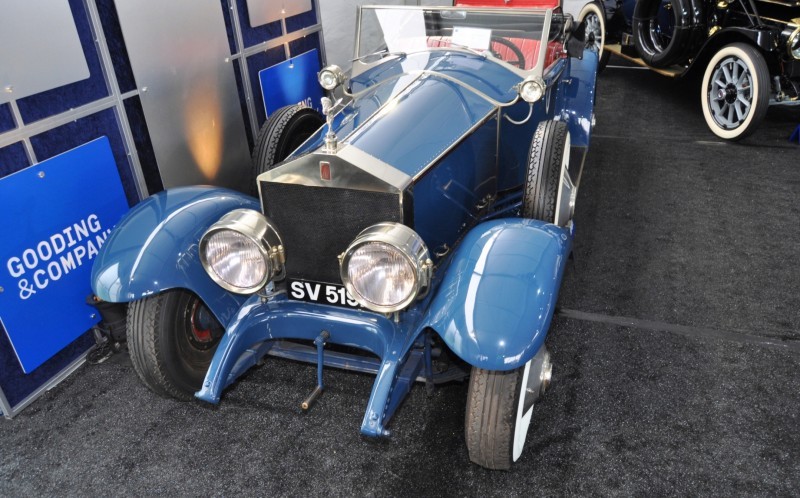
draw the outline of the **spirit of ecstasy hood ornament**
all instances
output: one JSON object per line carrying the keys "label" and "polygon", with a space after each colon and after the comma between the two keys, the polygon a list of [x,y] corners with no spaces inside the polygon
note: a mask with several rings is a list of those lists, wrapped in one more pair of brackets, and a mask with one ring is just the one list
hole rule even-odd
{"label": "spirit of ecstasy hood ornament", "polygon": [[322,97],[321,102],[322,108],[322,112],[326,119],[328,130],[324,138],[324,152],[330,154],[335,154],[338,149],[338,140],[334,131],[333,130],[333,122],[335,114],[335,109],[341,104],[341,98],[334,103],[329,97]]}

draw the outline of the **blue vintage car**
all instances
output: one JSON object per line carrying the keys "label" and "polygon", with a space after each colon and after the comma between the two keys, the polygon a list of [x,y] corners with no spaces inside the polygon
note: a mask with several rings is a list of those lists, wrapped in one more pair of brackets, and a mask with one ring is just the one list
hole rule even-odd
{"label": "blue vintage car", "polygon": [[137,205],[118,225],[105,244],[93,268],[93,290],[103,301],[128,302],[128,344],[133,365],[142,382],[159,395],[218,403],[226,387],[268,355],[317,363],[317,382],[301,405],[308,410],[323,390],[323,367],[331,366],[376,374],[360,430],[367,436],[387,436],[390,419],[416,380],[432,385],[470,377],[465,434],[471,460],[488,468],[507,468],[521,455],[534,403],[550,382],[551,365],[545,342],[573,239],[573,208],[592,127],[597,58],[571,30],[572,18],[552,9],[365,7],[359,9],[355,59],[349,75],[332,65],[320,71],[319,81],[333,99],[324,99],[324,116],[307,107],[291,106],[273,112],[261,130],[254,153],[258,198],[214,187],[177,188],[156,194]]}

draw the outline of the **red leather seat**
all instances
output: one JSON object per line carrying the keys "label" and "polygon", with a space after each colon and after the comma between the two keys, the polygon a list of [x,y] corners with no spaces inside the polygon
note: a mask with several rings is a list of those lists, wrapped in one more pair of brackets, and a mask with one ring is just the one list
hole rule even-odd
{"label": "red leather seat", "polygon": [[[539,52],[540,42],[536,40],[517,38],[504,38],[511,43],[517,46],[525,57],[525,63],[523,69],[528,70],[534,67],[538,58]],[[513,63],[518,60],[518,57],[511,48],[506,45],[493,40],[491,44],[491,49],[494,53],[498,54],[500,59]],[[551,64],[560,56],[562,44],[554,42],[548,43],[545,62],[545,68]],[[428,46],[434,48],[450,46],[450,37],[446,36],[432,36],[427,39]]]}

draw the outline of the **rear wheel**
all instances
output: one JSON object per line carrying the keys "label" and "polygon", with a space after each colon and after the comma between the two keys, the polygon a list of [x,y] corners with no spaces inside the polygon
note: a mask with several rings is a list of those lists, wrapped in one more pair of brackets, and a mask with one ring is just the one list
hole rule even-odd
{"label": "rear wheel", "polygon": [[127,320],[128,344],[130,355],[135,371],[146,386],[159,395],[184,400],[191,400],[195,392],[200,388],[224,329],[197,296],[185,290],[173,290],[130,303]]}
{"label": "rear wheel", "polygon": [[601,6],[594,2],[585,5],[579,14],[579,23],[586,23],[585,32],[587,48],[596,52],[599,58],[598,71],[602,71],[607,64],[610,56],[609,52],[605,50],[606,26],[605,15]]}
{"label": "rear wheel", "polygon": [[721,48],[712,58],[706,68],[701,89],[702,108],[706,122],[712,132],[723,139],[738,140],[750,135],[759,125],[766,115],[771,88],[768,67],[761,53],[752,46],[742,43],[734,43]]}
{"label": "rear wheel", "polygon": [[251,184],[253,188],[257,188],[255,179],[260,174],[270,170],[276,165],[285,159],[325,123],[323,116],[314,109],[297,105],[292,105],[278,109],[271,114],[259,132],[252,155],[253,171],[253,178]]}

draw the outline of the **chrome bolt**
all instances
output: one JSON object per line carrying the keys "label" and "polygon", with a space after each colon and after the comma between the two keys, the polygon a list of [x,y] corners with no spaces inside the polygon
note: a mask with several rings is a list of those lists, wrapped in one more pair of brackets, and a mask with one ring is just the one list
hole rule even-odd
{"label": "chrome bolt", "polygon": [[44,178],[45,176],[45,172],[43,171],[39,171],[37,176],[40,178]]}
{"label": "chrome bolt", "polygon": [[8,85],[4,87],[4,91],[7,93],[13,93],[13,85]]}

